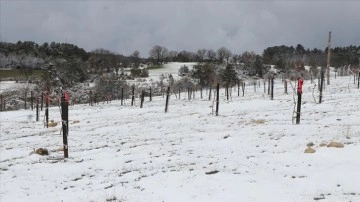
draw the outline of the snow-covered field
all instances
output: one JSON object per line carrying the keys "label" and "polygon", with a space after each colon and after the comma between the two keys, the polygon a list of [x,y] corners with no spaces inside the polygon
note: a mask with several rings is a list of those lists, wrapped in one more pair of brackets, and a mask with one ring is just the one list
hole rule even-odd
{"label": "snow-covered field", "polygon": [[162,75],[167,76],[169,75],[167,74],[172,74],[173,78],[175,79],[179,78],[178,73],[180,67],[185,65],[189,67],[189,70],[193,69],[191,68],[197,63],[193,62],[182,63],[178,62],[173,62],[165,64],[164,63],[164,68],[160,69],[149,70],[149,77],[158,78]]}
{"label": "snow-covered field", "polygon": [[[232,92],[232,99],[227,101],[222,89],[219,116],[211,115],[213,102],[205,99],[206,91],[202,100],[198,91],[194,100],[185,99],[186,93],[182,93],[180,101],[173,94],[170,99],[169,112],[164,114],[165,98],[156,96],[152,102],[145,99],[144,108],[140,108],[138,99],[135,107],[131,107],[128,100],[125,107],[117,101],[107,104],[100,104],[96,106],[80,105],[71,106],[69,113],[70,124],[69,135],[69,158],[64,160],[62,152],[55,151],[62,146],[61,125],[51,128],[44,128],[43,122],[35,122],[35,111],[27,110],[0,112],[1,129],[0,176],[0,202],[29,201],[139,201],[155,202],[214,201],[251,201],[302,202],[319,200],[324,201],[360,201],[360,123],[360,91],[352,82],[351,77],[340,77],[331,80],[331,85],[326,87],[322,104],[316,104],[312,94],[313,84],[305,80],[303,98],[301,123],[297,125],[292,124],[294,103],[292,94],[284,94],[283,85],[279,79],[275,81],[275,100],[270,100],[262,85],[255,90],[251,84],[246,87],[245,97],[238,97],[235,88]],[[46,148],[50,150],[49,156],[29,155],[34,148]],[[344,144],[344,148],[319,147],[319,143],[328,143],[335,140]],[[56,107],[50,109],[50,119],[60,123],[60,109]],[[303,152],[311,141],[316,152],[311,155]],[[44,110],[41,113],[43,121]]]}

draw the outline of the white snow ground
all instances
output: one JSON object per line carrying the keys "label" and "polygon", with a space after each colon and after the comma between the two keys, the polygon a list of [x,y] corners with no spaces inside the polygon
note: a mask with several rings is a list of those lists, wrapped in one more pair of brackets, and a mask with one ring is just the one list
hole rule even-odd
{"label": "white snow ground", "polygon": [[[164,114],[165,98],[155,97],[151,103],[145,98],[144,108],[140,109],[138,99],[136,106],[131,107],[128,100],[125,107],[117,101],[107,104],[100,104],[96,106],[78,105],[70,107],[69,152],[69,158],[64,160],[62,152],[54,151],[62,146],[61,126],[45,129],[42,122],[35,122],[35,111],[27,110],[0,112],[1,151],[0,156],[0,202],[29,201],[111,201],[145,201],[149,202],[218,201],[251,201],[302,202],[318,200],[322,202],[335,201],[360,201],[360,144],[360,128],[359,124],[360,102],[360,90],[354,85],[351,77],[338,77],[331,80],[331,85],[326,87],[322,104],[316,104],[312,95],[313,84],[305,80],[304,88],[301,123],[297,125],[292,124],[294,103],[292,94],[284,94],[283,85],[279,79],[275,81],[275,100],[270,100],[262,85],[254,91],[254,87],[249,84],[246,88],[245,97],[238,97],[235,89],[232,93],[232,100],[227,102],[222,89],[219,116],[212,115],[212,101],[207,100],[205,90],[203,100],[197,92],[195,99],[190,101],[185,98],[186,93],[182,93],[180,101],[173,94],[170,99],[169,112]],[[29,155],[33,148],[48,148],[51,152],[49,156]],[[327,143],[333,140],[344,143],[344,148],[319,147],[319,143]],[[50,119],[60,123],[60,109],[54,106],[50,111]],[[309,142],[313,142],[317,151],[313,154],[305,154],[304,150]],[[214,174],[205,174],[212,171],[219,171]],[[318,92],[314,92],[315,98],[318,99]],[[41,113],[43,121],[44,110]],[[81,122],[73,123],[76,119]]]}
{"label": "white snow ground", "polygon": [[197,64],[198,63],[192,62],[187,62],[183,63],[179,62],[172,62],[170,63],[164,64],[164,68],[152,70],[149,70],[149,76],[154,78],[158,78],[163,74],[164,76],[168,76],[168,74],[172,74],[172,75],[174,79],[179,79],[178,72],[181,66],[185,65],[189,67],[189,70],[191,70],[193,66]]}

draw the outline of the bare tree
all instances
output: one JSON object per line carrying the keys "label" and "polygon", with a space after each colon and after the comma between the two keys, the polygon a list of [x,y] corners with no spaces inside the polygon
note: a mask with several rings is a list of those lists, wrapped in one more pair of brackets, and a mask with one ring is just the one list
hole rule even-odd
{"label": "bare tree", "polygon": [[167,48],[157,45],[153,47],[149,52],[150,58],[154,59],[156,62],[156,64],[161,64],[166,58],[168,54],[168,52]]}
{"label": "bare tree", "polygon": [[210,49],[209,49],[206,54],[209,61],[215,61],[216,59],[216,52],[214,50]]}
{"label": "bare tree", "polygon": [[134,65],[135,68],[138,68],[140,64],[140,55],[139,51],[135,50],[130,56]]}
{"label": "bare tree", "polygon": [[205,59],[207,51],[206,49],[199,49],[196,54],[196,55],[199,60],[199,62],[203,62]]}
{"label": "bare tree", "polygon": [[168,61],[174,62],[173,61],[177,58],[178,52],[176,51],[169,51],[168,54]]}
{"label": "bare tree", "polygon": [[225,58],[228,64],[229,60],[232,55],[231,51],[228,49],[224,47],[222,47],[218,49],[217,54],[219,62],[222,63]]}

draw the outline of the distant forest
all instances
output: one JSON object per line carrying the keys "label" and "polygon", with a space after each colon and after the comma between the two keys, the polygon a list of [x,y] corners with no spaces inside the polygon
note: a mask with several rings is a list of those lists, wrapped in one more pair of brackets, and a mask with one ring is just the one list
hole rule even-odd
{"label": "distant forest", "polygon": [[[311,50],[304,48],[300,43],[296,47],[283,45],[266,48],[260,56],[253,52],[246,51],[240,54],[232,53],[229,49],[222,47],[217,50],[200,49],[196,52],[186,51],[170,51],[165,47],[159,46],[155,46],[149,51],[148,56],[140,56],[139,51],[135,50],[131,55],[126,56],[106,50],[101,48],[88,52],[74,44],[53,42],[40,45],[31,41],[19,41],[15,43],[0,42],[0,68],[17,69],[38,69],[49,63],[58,64],[62,64],[71,60],[86,66],[90,73],[101,73],[113,71],[117,72],[123,68],[138,68],[141,64],[145,64],[157,65],[168,62],[201,62],[230,63],[234,64],[241,63],[245,63],[260,57],[263,64],[267,64],[276,65],[276,69],[284,69],[289,70],[299,68],[303,68],[305,65],[314,67],[317,66],[326,66],[327,48],[323,50],[315,48]],[[340,67],[346,65],[359,66],[360,46],[348,46],[346,47],[335,47],[331,49],[331,66],[336,67]]]}

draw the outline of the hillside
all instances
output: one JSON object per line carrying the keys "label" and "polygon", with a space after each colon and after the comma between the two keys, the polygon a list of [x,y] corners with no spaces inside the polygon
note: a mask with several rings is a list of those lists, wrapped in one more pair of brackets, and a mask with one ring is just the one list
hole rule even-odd
{"label": "hillside", "polygon": [[[228,102],[221,89],[219,117],[212,114],[213,102],[206,99],[207,92],[203,91],[204,98],[200,99],[200,92],[196,92],[195,99],[188,100],[184,92],[179,99],[171,95],[168,113],[164,113],[165,97],[154,97],[152,102],[145,98],[144,108],[140,109],[138,98],[135,106],[130,106],[128,99],[122,107],[119,101],[113,101],[109,104],[103,103],[91,107],[85,104],[70,106],[69,158],[64,160],[62,151],[56,151],[62,147],[61,125],[45,129],[42,122],[35,122],[35,111],[27,110],[0,112],[1,147],[0,156],[0,194],[1,202],[26,201],[173,201],[287,201],[299,202],[320,200],[325,201],[360,201],[360,175],[358,171],[360,163],[357,155],[360,151],[359,101],[360,91],[352,82],[352,77],[340,77],[331,80],[331,85],[326,87],[323,104],[316,104],[312,92],[315,85],[305,80],[304,87],[301,120],[299,125],[292,124],[294,102],[292,94],[284,94],[282,80],[275,80],[275,96],[273,101],[263,92],[263,85],[256,87],[256,93],[251,82],[247,83],[244,97],[237,95],[237,88],[232,90],[232,98]],[[60,123],[60,112],[58,107],[52,107],[50,111],[50,119]],[[49,156],[30,155],[34,148],[46,148],[50,150]],[[332,140],[344,144],[344,148],[320,147],[321,143],[329,144]],[[303,152],[311,142],[316,152],[311,155]],[[318,100],[318,91],[313,94]]]}

